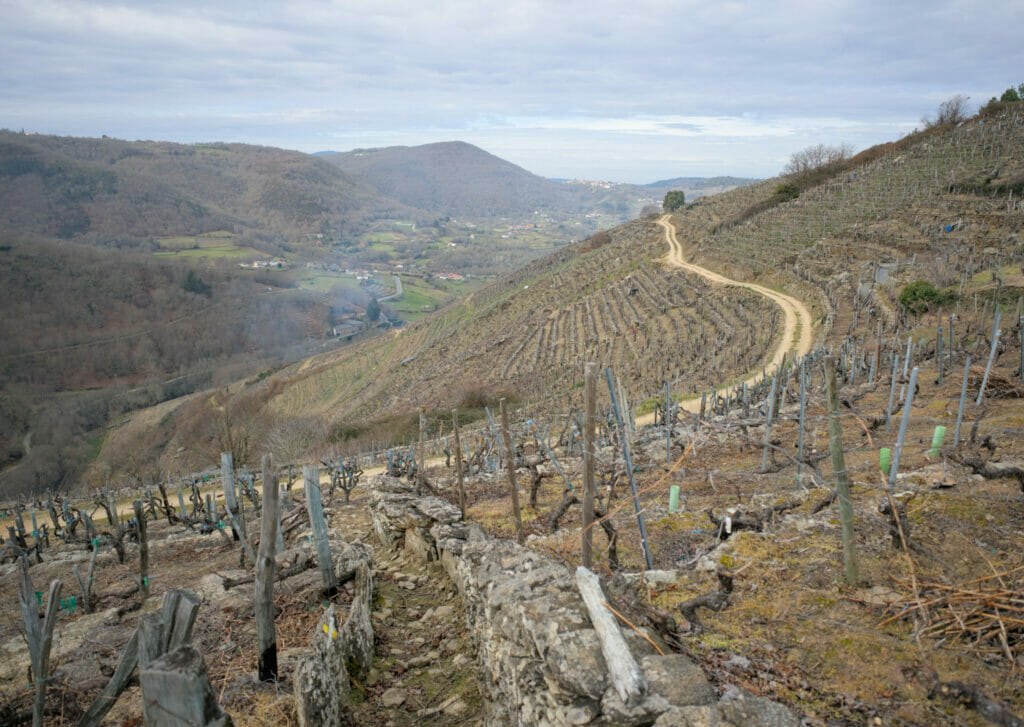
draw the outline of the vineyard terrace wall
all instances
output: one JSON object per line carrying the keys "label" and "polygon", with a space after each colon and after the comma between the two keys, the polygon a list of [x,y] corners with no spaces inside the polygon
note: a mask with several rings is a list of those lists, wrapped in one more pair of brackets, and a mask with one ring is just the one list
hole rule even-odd
{"label": "vineyard terrace wall", "polygon": [[560,563],[508,540],[490,538],[478,527],[463,521],[457,507],[437,497],[418,495],[414,486],[382,474],[371,487],[371,512],[376,535],[387,547],[402,547],[427,561],[439,561],[465,601],[468,624],[475,637],[478,670],[490,704],[487,727],[597,725],[609,727],[686,727],[690,725],[797,727],[801,722],[783,705],[730,688],[720,700],[699,666],[683,654],[660,655],[638,633],[624,632],[630,651],[636,656],[647,685],[646,695],[636,704],[625,704],[611,683],[598,637],[570,571]]}

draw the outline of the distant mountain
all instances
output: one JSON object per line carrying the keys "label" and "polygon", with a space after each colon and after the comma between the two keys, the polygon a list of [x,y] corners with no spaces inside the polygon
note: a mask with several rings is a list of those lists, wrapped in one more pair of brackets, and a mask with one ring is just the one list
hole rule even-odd
{"label": "distant mountain", "polygon": [[716,194],[736,188],[756,183],[759,179],[728,176],[718,176],[714,177],[681,177],[656,181],[641,187],[661,195],[670,190],[683,190],[688,200]]}
{"label": "distant mountain", "polygon": [[446,215],[479,218],[505,216],[519,217],[540,209],[551,211],[579,212],[591,201],[562,185],[534,174],[468,143],[455,141],[411,147],[401,146],[372,149],[358,149],[349,152],[323,156],[352,178],[374,188],[382,194],[412,206]]}
{"label": "distant mountain", "polygon": [[306,154],[267,147],[222,143],[187,145],[162,142],[48,136],[0,131],[0,231],[28,233],[49,237],[108,243],[121,237],[130,247],[133,239],[172,235],[192,235],[224,230],[268,240],[283,239],[294,241],[326,229],[352,232],[379,218],[415,213],[349,177],[335,165]]}

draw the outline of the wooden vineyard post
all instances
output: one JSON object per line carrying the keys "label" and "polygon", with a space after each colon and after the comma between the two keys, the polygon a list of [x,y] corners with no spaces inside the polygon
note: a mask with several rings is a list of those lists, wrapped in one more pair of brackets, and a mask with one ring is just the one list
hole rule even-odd
{"label": "wooden vineyard post", "polygon": [[278,674],[278,666],[274,614],[275,549],[278,530],[278,480],[271,456],[267,455],[262,460],[263,487],[261,533],[256,564],[255,597],[255,610],[258,640],[258,679],[263,682],[276,681]]}
{"label": "wooden vineyard post", "polygon": [[631,456],[629,441],[625,433],[622,415],[616,394],[611,369],[606,367],[605,374],[611,400],[613,412],[615,417],[621,442],[624,460],[632,493],[635,512],[641,537],[647,570],[654,569],[645,525],[639,498]]}
{"label": "wooden vineyard post", "polygon": [[806,372],[805,359],[801,359],[800,364],[800,397],[798,421],[797,488],[802,489],[804,449],[804,437],[806,410]]}
{"label": "wooden vineyard post", "polygon": [[521,546],[524,542],[524,537],[518,491],[515,475],[515,456],[508,428],[508,421],[505,397],[499,400],[501,423],[501,430],[503,445],[505,450],[506,464],[508,474],[511,498],[516,529],[516,540]]}
{"label": "wooden vineyard post", "polygon": [[[234,481],[233,458],[231,452],[222,452],[221,459],[222,487],[224,494],[226,508],[231,513],[237,512],[236,498],[235,494]],[[233,537],[236,541],[240,539],[241,534],[233,525],[232,529]]]}
{"label": "wooden vineyard post", "polygon": [[146,517],[141,499],[135,500],[133,505],[136,522],[136,530],[139,542],[139,577],[138,582],[141,596],[144,601],[149,595],[148,573],[149,569],[148,535],[146,523]]}
{"label": "wooden vineyard post", "polygon": [[672,422],[671,412],[672,408],[672,403],[670,391],[670,386],[667,381],[665,384],[665,407],[663,413],[663,423],[665,427],[666,451],[666,466],[671,466],[671,444]]}
{"label": "wooden vineyard post", "polygon": [[425,406],[421,405],[419,409],[419,420],[418,461],[417,466],[418,472],[425,473],[426,467],[425,435],[426,425]]}
{"label": "wooden vineyard post", "polygon": [[457,409],[451,409],[454,440],[456,464],[456,469],[460,511],[463,519],[465,518],[466,510],[464,483],[464,478],[462,466],[462,455],[459,428],[457,414]]}
{"label": "wooden vineyard post", "polygon": [[323,583],[323,590],[329,597],[334,595],[337,590],[337,584],[327,536],[327,530],[323,512],[318,469],[316,465],[305,465],[303,470],[306,505],[317,551],[319,567],[321,572]]}
{"label": "wooden vineyard post", "polygon": [[210,684],[207,669],[201,653],[192,644],[185,644],[153,660],[146,668],[140,668],[139,680],[142,690],[145,722],[148,727],[177,727],[181,725],[196,725],[200,727],[226,727],[232,724],[230,717],[224,713]]}
{"label": "wooden vineyard post", "polygon": [[23,556],[18,559],[19,579],[19,601],[25,627],[26,640],[29,648],[34,684],[34,697],[32,721],[33,727],[42,727],[46,687],[48,682],[50,654],[54,628],[57,616],[57,607],[62,587],[61,581],[56,579],[51,582],[42,628],[40,625],[34,588],[29,575],[27,558]]}
{"label": "wooden vineyard post", "polygon": [[846,468],[843,450],[835,361],[830,356],[825,362],[826,392],[829,414],[828,429],[834,481],[840,516],[844,559],[845,577],[848,584],[853,585],[859,580],[857,555],[855,548],[849,474]]}
{"label": "wooden vineyard post", "polygon": [[771,427],[775,412],[776,400],[776,396],[778,389],[780,373],[773,377],[768,402],[768,412],[765,427],[765,440],[762,459],[761,472],[767,472],[770,447],[770,441]]}
{"label": "wooden vineyard post", "polygon": [[583,433],[583,488],[584,492],[582,534],[582,562],[584,567],[591,568],[592,562],[594,506],[594,471],[596,392],[596,364],[588,361],[585,366],[584,410],[585,414]]}

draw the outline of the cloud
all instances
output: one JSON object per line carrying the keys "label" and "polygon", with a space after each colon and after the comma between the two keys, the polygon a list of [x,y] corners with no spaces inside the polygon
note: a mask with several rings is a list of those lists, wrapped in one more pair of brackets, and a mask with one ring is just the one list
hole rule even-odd
{"label": "cloud", "polygon": [[[677,165],[718,162],[722,172],[769,168],[782,155],[815,141],[869,143],[899,136],[944,98],[961,91],[979,102],[1021,80],[1024,56],[1018,36],[1024,24],[1024,5],[1016,0],[825,3],[785,0],[774,3],[622,0],[518,0],[514,3],[450,0],[428,3],[393,0],[238,2],[181,0],[175,3],[90,0],[0,0],[0,125],[56,133],[184,140],[228,138],[311,150],[357,138],[375,147],[394,139],[421,144],[445,133],[488,140],[491,151],[520,149],[524,159],[581,165],[581,156],[551,145],[590,146],[590,170],[607,154],[609,168],[624,169],[631,147],[639,158],[660,140],[665,148],[665,177],[691,173]],[[543,173],[579,176],[570,168]],[[651,167],[638,161],[636,174]]]}

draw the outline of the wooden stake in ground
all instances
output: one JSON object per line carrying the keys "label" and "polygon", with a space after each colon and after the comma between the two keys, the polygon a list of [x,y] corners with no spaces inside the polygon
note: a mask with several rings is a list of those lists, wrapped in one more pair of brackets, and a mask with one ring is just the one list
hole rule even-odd
{"label": "wooden stake in ground", "polygon": [[149,568],[148,536],[146,522],[146,518],[143,506],[142,499],[134,501],[133,505],[136,522],[136,530],[139,542],[139,588],[143,601],[149,596],[148,572]]}
{"label": "wooden stake in ground", "polygon": [[647,686],[637,663],[632,655],[615,618],[605,605],[605,599],[598,577],[586,568],[579,566],[575,574],[576,584],[586,605],[592,623],[599,638],[609,674],[609,680],[624,703],[628,705],[636,704],[646,693]]}
{"label": "wooden stake in ground", "polygon": [[267,455],[262,460],[263,487],[261,533],[256,564],[255,599],[255,611],[258,639],[258,677],[261,682],[276,681],[278,674],[277,647],[274,620],[274,595],[275,555],[278,526],[278,477],[271,456]]}
{"label": "wooden stake in ground", "polygon": [[503,446],[505,450],[506,462],[514,517],[516,529],[516,540],[521,546],[524,542],[524,536],[518,491],[515,475],[515,453],[511,441],[509,430],[505,398],[499,400]]}
{"label": "wooden stake in ground", "polygon": [[840,514],[846,583],[853,585],[859,580],[857,555],[855,549],[849,475],[845,465],[841,430],[835,360],[830,356],[825,362],[826,394],[829,413],[829,422],[828,427],[833,470],[833,475]]}
{"label": "wooden stake in ground", "polygon": [[597,369],[596,363],[588,362],[585,366],[584,410],[585,414],[583,433],[583,488],[584,492],[583,507],[582,542],[582,562],[584,567],[590,569],[592,564],[594,502],[595,485],[594,480],[595,420],[596,405]]}
{"label": "wooden stake in ground", "polygon": [[462,455],[459,428],[457,414],[457,410],[453,408],[451,412],[454,437],[454,441],[456,462],[457,484],[458,486],[460,511],[463,519],[465,518],[466,510],[464,483],[464,478],[462,466]]}
{"label": "wooden stake in ground", "polygon": [[421,405],[419,409],[419,429],[418,452],[418,472],[425,472],[426,466],[425,436],[426,426],[425,406]]}
{"label": "wooden stake in ground", "polygon": [[[237,512],[236,498],[234,484],[233,456],[231,452],[223,452],[221,455],[222,487],[224,495],[226,509],[231,513]],[[234,540],[239,540],[241,534],[234,526],[232,530]]]}
{"label": "wooden stake in ground", "polygon": [[33,727],[42,727],[46,688],[49,678],[49,664],[53,633],[56,620],[58,601],[62,587],[61,581],[56,579],[51,582],[44,621],[41,628],[40,625],[34,588],[29,576],[27,559],[23,556],[18,559],[19,579],[19,599],[30,656],[35,689],[32,723]]}
{"label": "wooden stake in ground", "polygon": [[202,727],[227,727],[233,724],[231,718],[224,713],[210,684],[207,670],[201,653],[193,645],[185,644],[163,655],[144,668],[140,669],[139,679],[143,695],[145,723],[151,727],[176,727],[180,725],[196,725]]}
{"label": "wooden stake in ground", "polygon": [[327,536],[327,530],[323,512],[318,470],[315,465],[307,465],[303,469],[306,504],[318,557],[318,562],[323,580],[323,590],[329,597],[334,595],[337,590],[337,584]]}

